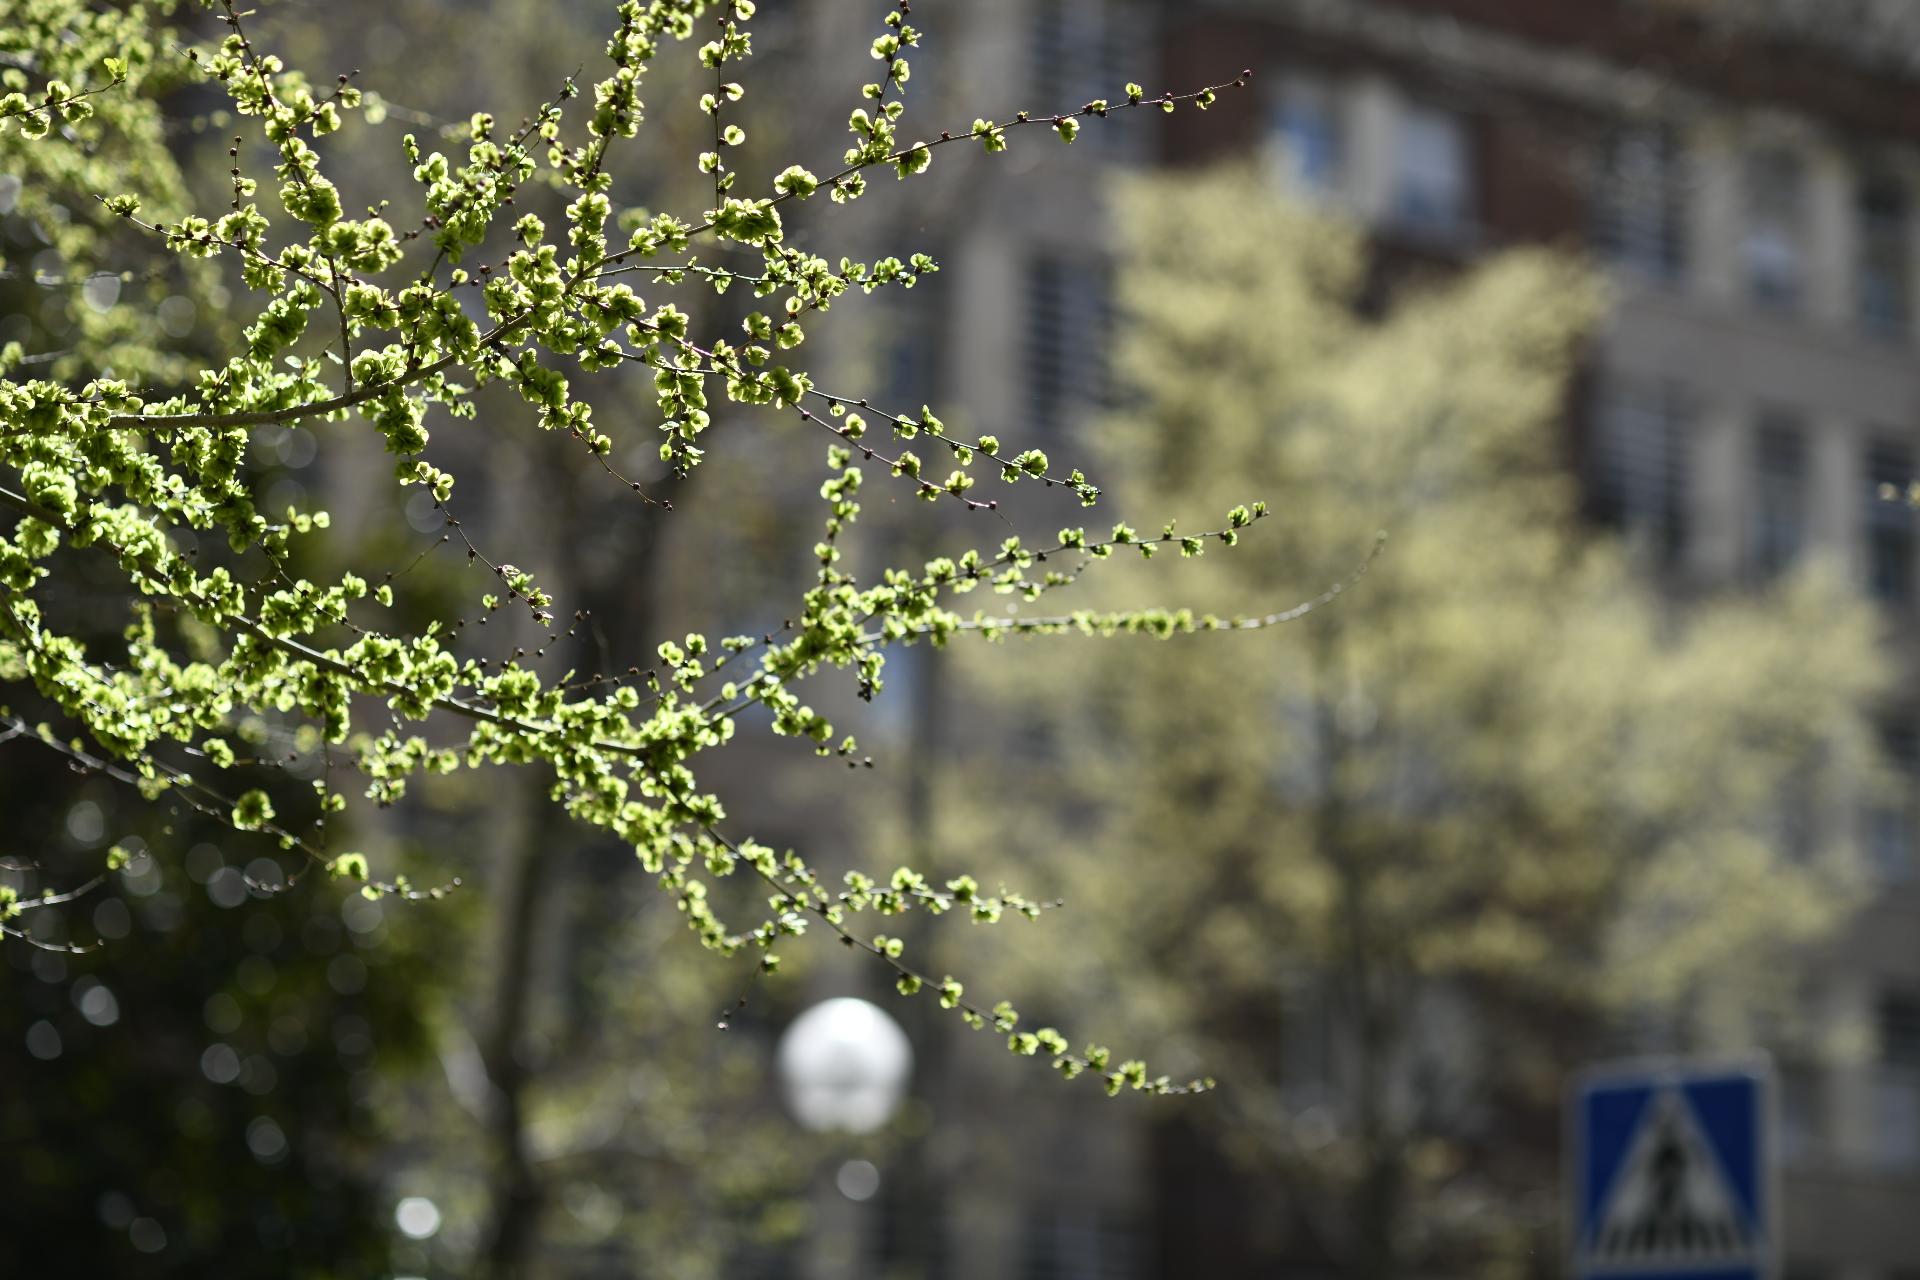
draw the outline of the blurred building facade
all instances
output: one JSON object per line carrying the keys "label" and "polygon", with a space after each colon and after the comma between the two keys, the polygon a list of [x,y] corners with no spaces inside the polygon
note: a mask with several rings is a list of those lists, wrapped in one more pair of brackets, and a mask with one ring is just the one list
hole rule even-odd
{"label": "blurred building facade", "polygon": [[[1758,587],[1812,556],[1836,562],[1884,606],[1885,637],[1905,691],[1883,708],[1885,754],[1903,776],[1891,792],[1784,798],[1779,838],[1801,847],[1850,840],[1862,851],[1872,880],[1869,903],[1803,977],[1809,1035],[1771,1046],[1781,1069],[1787,1276],[1792,1280],[1913,1280],[1920,1272],[1920,730],[1914,650],[1920,623],[1920,551],[1913,514],[1880,494],[1920,476],[1920,37],[1906,5],[1493,0],[984,0],[961,11],[915,13],[932,38],[915,61],[914,108],[944,125],[958,111],[1054,110],[1115,93],[1130,78],[1181,90],[1255,69],[1252,92],[1226,95],[1212,112],[1085,130],[1078,145],[1014,176],[940,165],[886,214],[948,265],[938,306],[890,337],[886,370],[965,423],[1000,423],[1021,439],[1071,441],[1071,421],[1105,394],[1101,355],[1110,309],[1098,179],[1115,168],[1254,156],[1292,193],[1357,219],[1375,233],[1381,287],[1515,244],[1546,243],[1589,252],[1610,270],[1614,303],[1573,410],[1566,446],[1593,521],[1617,528],[1674,599]],[[1151,1273],[1141,1193],[1046,1188],[1022,1222],[983,1201],[948,1205],[944,1274],[1116,1277]],[[1116,1134],[1094,1158],[1181,1166],[1180,1156]],[[1622,1050],[1658,1052],[1678,1046],[1626,1037]],[[1203,1159],[1161,1177],[1204,1178]],[[1059,1120],[1062,1141],[1090,1130]]]}
{"label": "blurred building facade", "polygon": [[1907,1280],[1920,1266],[1920,922],[1915,843],[1916,524],[1908,508],[1881,495],[1915,478],[1920,408],[1920,85],[1910,7],[1879,5],[1536,4],[1482,0],[1329,3],[1324,0],[1223,1],[1168,10],[1168,78],[1176,83],[1237,59],[1266,69],[1258,96],[1239,98],[1174,147],[1181,159],[1214,147],[1261,151],[1278,181],[1375,229],[1386,272],[1534,241],[1586,249],[1610,269],[1615,305],[1594,350],[1568,445],[1594,520],[1617,528],[1677,597],[1762,586],[1809,556],[1834,561],[1879,602],[1903,692],[1882,710],[1885,755],[1902,776],[1891,792],[1845,797],[1784,797],[1778,838],[1800,849],[1850,839],[1865,857],[1871,900],[1803,979],[1810,1034],[1772,1047],[1781,1067],[1787,1275],[1795,1280]]}

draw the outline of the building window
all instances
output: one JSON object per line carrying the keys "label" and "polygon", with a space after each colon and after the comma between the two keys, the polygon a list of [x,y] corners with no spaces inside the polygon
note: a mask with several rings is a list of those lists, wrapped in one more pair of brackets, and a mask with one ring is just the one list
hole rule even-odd
{"label": "building window", "polygon": [[1750,296],[1759,303],[1784,309],[1798,306],[1804,285],[1804,175],[1799,159],[1785,150],[1769,149],[1752,153],[1747,159],[1745,181],[1747,220],[1742,249]]}
{"label": "building window", "polygon": [[1270,147],[1274,166],[1286,188],[1297,194],[1325,198],[1337,192],[1345,164],[1345,140],[1337,91],[1325,81],[1303,76],[1289,76],[1281,86],[1270,112]]}
{"label": "building window", "polygon": [[1391,216],[1400,227],[1423,235],[1452,238],[1468,230],[1474,217],[1474,171],[1470,133],[1466,120],[1454,113],[1425,105],[1407,105],[1400,114],[1395,143]]}
{"label": "building window", "polygon": [[1883,992],[1878,1005],[1877,1016],[1882,1063],[1893,1067],[1920,1070],[1920,994],[1904,991]]}
{"label": "building window", "polygon": [[1899,883],[1912,879],[1914,871],[1914,812],[1916,784],[1920,784],[1920,736],[1910,724],[1889,721],[1881,726],[1880,739],[1883,775],[1874,782],[1873,797],[1863,813],[1864,840],[1869,867],[1882,882]]}
{"label": "building window", "polygon": [[1148,1258],[1136,1224],[1123,1215],[1091,1209],[1035,1205],[1028,1208],[1023,1221],[1021,1259],[1017,1275],[1026,1280],[1114,1280],[1144,1274]]}
{"label": "building window", "polygon": [[1909,232],[1910,200],[1906,185],[1889,177],[1871,177],[1860,185],[1857,202],[1858,235],[1857,296],[1861,323],[1872,332],[1893,336],[1905,333],[1909,322],[1910,266]]}
{"label": "building window", "polygon": [[1867,585],[1874,598],[1892,605],[1906,605],[1913,599],[1915,564],[1914,512],[1902,496],[1891,499],[1882,496],[1889,487],[1898,495],[1905,495],[1916,477],[1914,450],[1902,441],[1882,439],[1868,443],[1864,460],[1864,493],[1866,571]]}
{"label": "building window", "polygon": [[[1147,47],[1132,34],[1133,11],[1129,5],[1108,0],[1033,0],[1029,8],[1029,43],[1031,82],[1046,110],[1070,111],[1096,99],[1118,99],[1126,82],[1147,80],[1150,63],[1140,52]],[[1136,154],[1146,130],[1114,126],[1122,122],[1091,119],[1084,123],[1075,150],[1085,146],[1115,160]]]}
{"label": "building window", "polygon": [[1681,276],[1685,258],[1685,188],[1681,168],[1683,159],[1672,130],[1662,127],[1644,127],[1622,133],[1608,146],[1605,166],[1599,178],[1597,239],[1608,260],[1653,280],[1674,281]]}
{"label": "building window", "polygon": [[1684,551],[1688,530],[1689,445],[1683,401],[1677,390],[1668,386],[1605,386],[1596,403],[1588,463],[1594,513],[1601,522],[1617,528],[1660,564],[1673,565]]}
{"label": "building window", "polygon": [[885,311],[881,330],[874,344],[880,349],[880,378],[882,403],[888,411],[902,414],[915,412],[920,406],[938,398],[936,387],[939,349],[931,323],[932,308],[896,304]]}
{"label": "building window", "polygon": [[1807,436],[1796,418],[1775,411],[1762,417],[1754,436],[1754,509],[1753,564],[1757,576],[1763,580],[1776,576],[1790,566],[1804,547],[1807,523]]}
{"label": "building window", "polygon": [[1880,1061],[1875,1100],[1879,1163],[1886,1168],[1911,1171],[1920,1168],[1920,997],[1910,992],[1889,992],[1882,996],[1876,1009],[1880,1044]]}
{"label": "building window", "polygon": [[1023,345],[1029,411],[1037,432],[1058,433],[1076,416],[1106,402],[1108,338],[1113,328],[1107,271],[1102,267],[1078,264],[1044,254],[1032,261],[1025,282],[1025,341]]}

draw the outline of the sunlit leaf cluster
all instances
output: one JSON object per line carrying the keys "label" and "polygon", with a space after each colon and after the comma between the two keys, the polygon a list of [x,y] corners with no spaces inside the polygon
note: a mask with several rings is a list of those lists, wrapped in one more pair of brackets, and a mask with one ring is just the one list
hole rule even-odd
{"label": "sunlit leaf cluster", "polygon": [[[521,121],[475,112],[462,129],[399,141],[386,199],[352,208],[334,164],[351,116],[385,106],[346,75],[315,77],[286,64],[230,0],[101,8],[67,0],[19,0],[1,36],[0,171],[23,176],[22,214],[42,220],[67,275],[182,279],[241,319],[231,348],[198,358],[139,307],[75,308],[68,350],[0,354],[0,502],[14,517],[0,541],[0,706],[5,732],[285,850],[370,895],[439,896],[344,841],[335,769],[354,770],[367,800],[393,806],[425,777],[505,765],[539,769],[570,816],[629,845],[707,948],[776,969],[786,940],[819,928],[889,965],[903,994],[927,990],[975,1028],[993,1027],[1014,1052],[1101,1077],[1110,1091],[1191,1089],[1048,1028],[1025,1030],[1012,1006],[972,1004],[959,980],[912,967],[888,917],[956,911],[979,923],[1039,914],[1040,903],[960,877],[936,883],[912,869],[832,879],[811,856],[735,835],[702,770],[753,708],[813,752],[852,756],[858,744],[805,696],[811,678],[841,672],[869,699],[884,688],[887,648],[981,632],[1173,633],[1267,625],[1299,612],[1224,619],[1177,609],[1085,610],[1014,622],[965,607],[977,590],[1033,601],[1114,555],[1231,548],[1266,508],[1236,504],[1208,531],[1067,528],[1044,550],[1013,539],[856,574],[845,566],[865,484],[887,484],[991,518],[1008,495],[1061,488],[1089,508],[1102,498],[1092,477],[992,435],[956,438],[930,406],[887,406],[820,384],[798,355],[817,316],[940,269],[927,253],[831,261],[788,242],[795,209],[856,201],[874,177],[923,175],[945,144],[971,140],[998,154],[1023,127],[1044,126],[1065,141],[1132,108],[1204,107],[1246,76],[1181,95],[1144,92],[915,137],[902,120],[918,33],[904,1],[885,14],[840,169],[751,173],[735,162],[751,121],[752,0],[624,0],[594,74],[567,80]],[[474,420],[484,388],[509,391],[521,410],[487,430],[544,433],[635,502],[666,504],[612,465],[638,432],[678,478],[703,466],[722,406],[764,408],[750,429],[823,432],[819,573],[776,633],[663,639],[620,676],[552,670],[546,657],[570,637],[567,602],[468,530],[456,467],[435,444],[448,423]],[[375,564],[309,577],[334,529],[326,510],[264,507],[247,456],[257,439],[300,428],[330,442],[376,432],[396,491],[428,493],[455,544],[490,580],[468,611],[478,624],[505,611],[539,627],[545,642],[502,659],[475,648],[466,618],[413,625],[406,574]],[[713,139],[694,161],[713,189],[709,207],[678,212],[621,206],[614,197],[623,144],[646,124],[648,71],[678,48],[713,77],[698,99]],[[163,141],[161,97],[183,86],[226,96],[234,123],[227,209],[196,211]],[[651,370],[652,400],[619,424],[596,419],[582,382],[631,364]],[[75,622],[65,592],[78,564],[111,577],[122,615],[112,643]],[[749,292],[755,304],[735,330],[697,332],[692,291]],[[712,890],[742,875],[763,883],[764,915],[723,920]],[[316,754],[326,762],[298,787],[262,788],[260,769]],[[15,897],[3,904],[14,937],[20,913],[54,903]],[[536,508],[550,497],[527,483],[510,500]]]}

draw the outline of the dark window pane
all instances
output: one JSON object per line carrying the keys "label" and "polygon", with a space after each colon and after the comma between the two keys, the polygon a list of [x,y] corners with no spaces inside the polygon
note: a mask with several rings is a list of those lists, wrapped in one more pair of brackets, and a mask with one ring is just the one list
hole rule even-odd
{"label": "dark window pane", "polygon": [[1904,185],[1888,178],[1869,178],[1861,187],[1858,202],[1859,252],[1857,267],[1857,290],[1861,323],[1876,332],[1897,336],[1906,330],[1909,319],[1909,195]]}
{"label": "dark window pane", "polygon": [[1779,307],[1797,306],[1803,286],[1804,186],[1801,164],[1792,154],[1777,150],[1754,152],[1748,159],[1745,178],[1747,220],[1742,249],[1750,295],[1759,303]]}
{"label": "dark window pane", "polygon": [[1920,735],[1908,721],[1888,721],[1881,724],[1880,739],[1884,776],[1874,780],[1863,816],[1863,839],[1868,865],[1883,882],[1898,883],[1911,879],[1914,869],[1914,815],[1916,784],[1920,784]]}
{"label": "dark window pane", "polygon": [[1884,993],[1878,1002],[1877,1015],[1881,1061],[1888,1066],[1910,1069],[1920,1069],[1920,994],[1902,991]]}
{"label": "dark window pane", "polygon": [[1631,540],[1642,544],[1662,565],[1676,562],[1684,550],[1687,536],[1688,446],[1682,401],[1672,388],[1617,385],[1604,388],[1598,399],[1588,463],[1595,513],[1601,521],[1621,529]]}
{"label": "dark window pane", "polygon": [[1337,96],[1327,83],[1303,77],[1290,77],[1283,85],[1274,106],[1270,126],[1280,173],[1288,188],[1302,194],[1325,195],[1337,189],[1344,163],[1344,140]]}
{"label": "dark window pane", "polygon": [[[1916,477],[1914,450],[1902,442],[1883,439],[1869,443],[1864,460],[1864,492],[1866,573],[1868,587],[1873,597],[1889,603],[1902,604],[1912,600],[1915,565],[1914,514],[1903,498]],[[1883,495],[1890,488],[1898,496],[1890,498]]]}
{"label": "dark window pane", "polygon": [[1467,230],[1474,217],[1474,169],[1470,131],[1465,120],[1454,113],[1427,106],[1410,105],[1401,110],[1396,141],[1392,214],[1394,222],[1405,229],[1433,236],[1455,236]]}
{"label": "dark window pane", "polygon": [[[1152,63],[1136,33],[1133,6],[1108,0],[1028,0],[1030,79],[1037,99],[1070,110],[1096,99],[1114,99],[1128,81],[1146,82]],[[1138,153],[1147,130],[1124,127],[1124,121],[1087,120],[1075,146],[1099,151],[1110,159],[1130,157]]]}
{"label": "dark window pane", "polygon": [[1795,419],[1783,414],[1765,415],[1756,430],[1754,445],[1755,485],[1754,569],[1762,579],[1779,574],[1797,558],[1805,542],[1807,457],[1806,435]]}
{"label": "dark window pane", "polygon": [[1596,208],[1596,235],[1603,253],[1612,261],[1653,279],[1677,280],[1684,266],[1686,206],[1681,154],[1671,130],[1651,127],[1624,132],[1607,145],[1604,165],[1598,177]]}
{"label": "dark window pane", "polygon": [[1107,272],[1099,266],[1077,264],[1045,254],[1033,260],[1027,276],[1024,356],[1029,408],[1036,433],[1056,433],[1077,416],[1106,402],[1107,384],[1107,339],[1113,326]]}

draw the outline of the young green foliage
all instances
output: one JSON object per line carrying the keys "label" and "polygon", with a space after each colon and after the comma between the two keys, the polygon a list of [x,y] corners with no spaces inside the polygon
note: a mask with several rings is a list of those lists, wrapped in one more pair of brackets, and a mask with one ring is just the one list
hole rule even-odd
{"label": "young green foliage", "polygon": [[[1202,105],[1247,76],[1191,92],[1029,115],[915,141],[899,132],[917,32],[900,2],[870,48],[883,73],[863,89],[843,167],[822,177],[796,164],[765,178],[737,166],[756,6],[749,0],[624,0],[592,83],[567,82],[516,126],[485,111],[425,142],[409,134],[393,198],[363,212],[348,207],[330,151],[346,118],[377,103],[343,76],[324,86],[285,64],[231,0],[101,11],[73,0],[27,0],[13,7],[0,116],[0,171],[26,175],[22,206],[56,228],[49,251],[76,277],[149,254],[153,272],[243,297],[234,347],[195,361],[136,310],[78,320],[71,350],[0,354],[0,501],[14,521],[0,539],[0,715],[9,733],[300,856],[371,895],[439,896],[330,842],[324,817],[345,808],[328,768],[350,762],[376,804],[403,802],[415,778],[493,766],[539,769],[569,815],[630,845],[706,948],[778,967],[777,943],[817,925],[890,966],[903,995],[928,987],[972,1026],[990,1020],[951,978],[936,982],[908,964],[899,938],[868,932],[861,917],[962,909],[976,923],[1040,914],[1040,903],[957,879],[937,889],[911,869],[831,888],[809,858],[736,837],[701,770],[752,707],[824,756],[857,748],[801,691],[812,676],[844,670],[867,698],[883,688],[887,646],[1011,631],[1176,632],[1265,625],[1296,613],[1233,620],[1164,609],[1090,611],[1016,624],[959,606],[980,585],[1029,600],[1079,578],[1040,566],[1053,554],[1231,546],[1265,508],[1233,505],[1213,532],[1143,539],[1122,524],[1109,539],[1072,529],[1043,553],[1011,543],[853,574],[842,566],[868,464],[921,499],[992,512],[1001,500],[968,497],[983,476],[1096,504],[1099,486],[1037,450],[950,438],[932,408],[891,412],[820,386],[794,353],[813,319],[856,291],[910,286],[939,267],[928,255],[831,262],[787,242],[792,207],[825,191],[834,205],[861,197],[871,170],[923,175],[941,145],[977,137],[996,153],[1020,127],[1044,123],[1065,139],[1130,107]],[[524,653],[489,661],[442,623],[410,628],[406,575],[369,566],[308,578],[289,566],[327,562],[328,512],[264,506],[246,458],[255,439],[298,427],[326,442],[370,431],[391,457],[392,499],[424,494],[490,581],[479,620],[508,610],[560,643],[559,603],[534,573],[485,555],[451,512],[459,477],[432,452],[442,421],[474,418],[480,388],[507,389],[524,408],[517,424],[583,447],[637,502],[654,500],[611,468],[616,433],[645,432],[674,476],[700,468],[717,409],[739,405],[828,433],[820,571],[778,637],[664,640],[643,680],[574,682]],[[616,206],[619,144],[644,126],[649,68],[679,45],[713,78],[696,105],[712,122],[710,206],[677,214]],[[182,206],[156,98],[181,84],[224,92],[240,131],[231,148],[231,207],[214,217]],[[1160,1093],[1200,1088],[1082,1052],[1051,1029],[1015,1035],[1010,1048],[1121,1087]],[[113,576],[126,625],[111,644],[67,622],[61,592],[79,563]],[[652,370],[651,416],[639,423],[598,424],[579,381],[630,363]],[[260,789],[233,743],[274,740],[327,760],[309,794]],[[748,288],[758,306],[736,333],[700,333],[674,290]],[[759,919],[722,920],[710,891],[731,876],[757,877],[769,896]],[[412,203],[424,212],[414,226],[383,211]]]}

